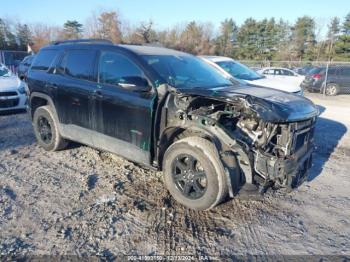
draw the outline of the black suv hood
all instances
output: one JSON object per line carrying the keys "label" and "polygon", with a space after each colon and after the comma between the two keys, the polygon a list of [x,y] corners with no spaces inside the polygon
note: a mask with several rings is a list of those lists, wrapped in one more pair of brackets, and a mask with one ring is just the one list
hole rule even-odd
{"label": "black suv hood", "polygon": [[257,87],[249,85],[245,85],[243,86],[230,86],[210,88],[193,88],[189,89],[185,88],[177,88],[177,91],[183,94],[190,95],[197,95],[227,102],[235,101],[240,97],[245,99],[250,105],[252,109],[258,113],[259,117],[266,121],[273,122],[284,122],[301,121],[318,116],[319,112],[316,106],[307,98],[297,95],[269,88]]}

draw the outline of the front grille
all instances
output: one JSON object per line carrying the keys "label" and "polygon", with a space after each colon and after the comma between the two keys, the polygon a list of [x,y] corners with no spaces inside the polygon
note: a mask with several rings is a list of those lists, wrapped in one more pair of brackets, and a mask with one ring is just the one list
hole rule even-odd
{"label": "front grille", "polygon": [[17,93],[13,91],[11,92],[0,92],[0,97],[9,96],[17,96]]}
{"label": "front grille", "polygon": [[296,152],[300,150],[305,144],[306,143],[308,142],[308,137],[309,133],[305,132],[305,133],[300,134],[296,136],[295,141],[296,139],[295,143],[294,150]]}
{"label": "front grille", "polygon": [[15,98],[17,99],[0,100],[0,108],[10,108],[18,106],[19,102],[19,98]]}
{"label": "front grille", "polygon": [[295,123],[295,132],[293,140],[293,150],[292,148],[293,153],[296,153],[306,145],[308,146],[313,140],[315,119],[311,119],[309,120]]}

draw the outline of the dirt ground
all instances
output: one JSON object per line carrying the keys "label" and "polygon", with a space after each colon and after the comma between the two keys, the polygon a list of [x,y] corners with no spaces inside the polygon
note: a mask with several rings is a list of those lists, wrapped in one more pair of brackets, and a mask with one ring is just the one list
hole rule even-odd
{"label": "dirt ground", "polygon": [[320,95],[307,95],[319,106],[322,113],[317,125],[316,138],[317,149],[314,155],[314,163],[308,182],[292,193],[268,192],[262,200],[232,200],[208,212],[197,212],[185,209],[170,197],[163,185],[161,173],[146,170],[121,158],[83,146],[75,145],[67,150],[55,153],[47,153],[36,144],[31,125],[25,114],[0,117],[0,255],[99,255],[117,259],[121,255],[200,255],[215,258],[233,258],[240,255],[330,255],[350,255],[350,121],[350,96],[341,96],[334,98],[324,98]]}

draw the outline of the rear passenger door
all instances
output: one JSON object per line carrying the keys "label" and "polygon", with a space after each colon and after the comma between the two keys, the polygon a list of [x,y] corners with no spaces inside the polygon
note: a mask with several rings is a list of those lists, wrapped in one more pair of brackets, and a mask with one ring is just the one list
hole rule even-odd
{"label": "rear passenger door", "polygon": [[[52,88],[56,90],[56,106],[61,124],[71,127],[77,127],[88,129],[92,129],[96,128],[96,121],[95,112],[96,106],[92,98],[93,93],[96,88],[97,83],[96,82],[95,66],[97,53],[95,50],[83,49],[79,49],[75,50],[69,50],[64,53],[61,60],[51,81]],[[75,128],[75,130],[67,130],[69,132],[80,131]]]}

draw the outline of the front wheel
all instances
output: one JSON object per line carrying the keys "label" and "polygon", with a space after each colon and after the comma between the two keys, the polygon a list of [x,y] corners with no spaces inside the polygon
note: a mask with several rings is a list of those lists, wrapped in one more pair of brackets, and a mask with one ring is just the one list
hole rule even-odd
{"label": "front wheel", "polygon": [[165,178],[165,184],[172,196],[183,205],[189,208],[197,210],[207,210],[213,208],[222,201],[227,194],[227,186],[224,168],[214,144],[207,140],[199,137],[189,137],[178,141],[171,145],[166,152],[164,158],[163,167]]}

